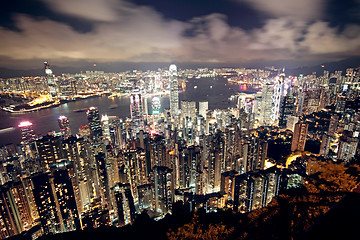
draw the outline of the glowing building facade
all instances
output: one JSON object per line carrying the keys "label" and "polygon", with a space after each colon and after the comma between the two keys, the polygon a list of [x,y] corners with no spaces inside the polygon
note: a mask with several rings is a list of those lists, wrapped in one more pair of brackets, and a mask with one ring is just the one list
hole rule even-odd
{"label": "glowing building facade", "polygon": [[141,92],[140,94],[139,90],[134,90],[130,97],[130,111],[131,117],[134,133],[136,133],[140,131],[140,130],[144,128],[144,125],[143,116],[145,108],[145,104],[142,97]]}
{"label": "glowing building facade", "polygon": [[46,77],[47,83],[48,85],[49,93],[51,96],[52,97],[57,97],[58,93],[58,90],[55,78],[53,74],[53,72],[50,67],[50,66],[47,61],[44,62],[44,66]]}
{"label": "glowing building facade", "polygon": [[58,119],[59,126],[61,133],[64,138],[68,138],[71,134],[70,124],[69,123],[69,119],[65,116],[60,116]]}
{"label": "glowing building facade", "polygon": [[172,64],[169,68],[169,72],[170,90],[170,110],[171,116],[176,118],[179,114],[179,99],[178,86],[177,73],[177,69],[176,65]]}
{"label": "glowing building facade", "polygon": [[97,108],[95,107],[90,107],[87,112],[87,117],[89,125],[91,136],[96,137],[98,137],[102,135],[102,129],[99,112]]}
{"label": "glowing building facade", "polygon": [[35,135],[33,129],[33,124],[31,122],[27,121],[23,121],[17,126],[20,128],[21,134],[21,138],[23,143],[28,143],[30,141],[35,139]]}

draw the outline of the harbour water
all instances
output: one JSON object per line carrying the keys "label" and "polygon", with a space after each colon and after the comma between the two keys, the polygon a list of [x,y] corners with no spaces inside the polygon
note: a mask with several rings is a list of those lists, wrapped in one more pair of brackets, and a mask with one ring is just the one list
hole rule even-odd
{"label": "harbour water", "polygon": [[[56,107],[33,112],[21,113],[12,113],[0,111],[0,129],[12,128],[7,131],[0,131],[0,146],[12,143],[19,144],[21,137],[20,131],[17,127],[21,121],[29,121],[33,123],[33,127],[35,134],[44,135],[51,131],[59,132],[58,119],[59,115],[64,115],[69,118],[70,126],[73,134],[77,133],[80,126],[87,124],[86,111],[73,111],[80,109],[86,109],[92,106],[98,107],[100,115],[106,114],[109,116],[114,116],[125,119],[130,116],[130,101],[128,97],[110,98],[107,96],[100,96],[66,103]],[[209,101],[209,109],[222,108],[226,108],[234,104],[227,100],[233,94],[237,92],[246,92],[251,93],[255,91],[250,89],[245,91],[237,85],[229,85],[226,79],[218,78],[193,78],[188,81],[185,91],[179,94],[180,100],[205,101]],[[162,110],[169,108],[169,97],[164,95],[161,99],[161,104]],[[151,112],[151,96],[148,99],[149,112]]]}

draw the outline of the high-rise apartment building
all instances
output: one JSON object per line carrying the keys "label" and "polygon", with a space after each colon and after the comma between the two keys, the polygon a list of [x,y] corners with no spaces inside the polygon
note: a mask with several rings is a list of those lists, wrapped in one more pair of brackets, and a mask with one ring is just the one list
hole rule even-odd
{"label": "high-rise apartment building", "polygon": [[91,136],[95,137],[99,137],[102,136],[102,129],[99,112],[97,108],[95,107],[90,107],[87,112],[87,117],[89,125]]}
{"label": "high-rise apartment building", "polygon": [[208,102],[206,101],[200,101],[199,104],[199,115],[203,117],[205,120],[206,118],[206,113],[208,109]]}
{"label": "high-rise apartment building", "polygon": [[170,169],[166,167],[161,166],[157,166],[155,167],[154,167],[155,199],[156,212],[157,212],[161,215],[166,215],[167,213],[171,213],[172,206],[174,197],[174,189],[172,177],[172,169]]}
{"label": "high-rise apartment building", "polygon": [[138,133],[139,131],[144,129],[144,123],[143,116],[145,108],[145,105],[144,100],[139,90],[134,90],[131,95],[130,98],[130,110],[131,118],[132,122],[131,123],[133,127],[134,133]]}
{"label": "high-rise apartment building", "polygon": [[53,181],[55,193],[57,200],[63,223],[65,231],[72,231],[80,229],[80,223],[78,211],[73,188],[68,171],[69,170],[58,168],[53,173]]}
{"label": "high-rise apartment building", "polygon": [[169,68],[169,72],[170,92],[170,109],[171,117],[176,118],[179,114],[179,99],[178,86],[177,73],[177,69],[176,65],[172,64]]}
{"label": "high-rise apartment building", "polygon": [[274,90],[274,86],[270,83],[266,83],[263,85],[262,94],[261,108],[260,119],[261,120],[260,122],[262,126],[268,126],[273,124],[274,122],[271,117],[272,117],[273,101]]}
{"label": "high-rise apartment building", "polygon": [[57,97],[58,93],[58,89],[57,85],[53,72],[50,67],[50,66],[46,60],[44,63],[44,68],[46,76],[46,78],[48,86],[48,90],[51,97]]}
{"label": "high-rise apartment building", "polygon": [[33,191],[36,205],[39,212],[40,222],[44,230],[44,234],[53,234],[65,231],[62,221],[59,205],[56,198],[54,186],[53,179],[49,177],[47,173],[43,173],[32,177],[33,187]]}
{"label": "high-rise apartment building", "polygon": [[294,130],[291,148],[291,151],[304,151],[305,147],[306,140],[308,127],[308,124],[300,121],[296,124],[295,123],[295,128]]}

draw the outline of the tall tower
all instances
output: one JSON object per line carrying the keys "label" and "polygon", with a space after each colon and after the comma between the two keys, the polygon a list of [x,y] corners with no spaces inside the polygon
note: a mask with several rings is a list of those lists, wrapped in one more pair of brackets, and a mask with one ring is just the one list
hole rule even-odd
{"label": "tall tower", "polygon": [[144,108],[144,103],[140,92],[138,91],[140,90],[134,90],[130,97],[130,110],[133,127],[135,133],[139,132],[140,130],[144,128],[143,118]]}
{"label": "tall tower", "polygon": [[70,127],[69,120],[67,117],[62,115],[58,119],[59,127],[63,137],[66,139],[67,138],[71,135],[71,131]]}
{"label": "tall tower", "polygon": [[154,183],[155,189],[155,201],[156,211],[162,215],[166,215],[167,213],[171,213],[172,206],[173,200],[173,190],[172,173],[172,169],[162,166],[155,166],[154,169],[154,173],[155,185]]}
{"label": "tall tower", "polygon": [[273,102],[271,112],[272,110],[271,119],[274,123],[275,122],[278,120],[279,116],[280,106],[281,102],[281,98],[283,94],[284,82],[284,77],[285,77],[284,73],[280,74],[276,79],[276,81],[274,87],[274,92],[272,98]]}
{"label": "tall tower", "polygon": [[101,120],[104,134],[105,138],[108,138],[106,139],[111,140],[110,134],[109,119],[107,115],[105,114],[106,115],[102,115]]}
{"label": "tall tower", "polygon": [[55,192],[54,197],[56,197],[58,203],[57,207],[59,208],[65,231],[73,231],[80,228],[80,223],[79,216],[76,203],[74,191],[71,180],[68,171],[69,170],[58,168],[53,172],[53,184]]}
{"label": "tall tower", "polygon": [[87,116],[89,124],[90,132],[91,132],[91,136],[98,137],[102,135],[102,129],[99,112],[97,108],[95,107],[90,107],[87,112]]}
{"label": "tall tower", "polygon": [[53,72],[50,67],[50,66],[46,60],[44,63],[44,66],[46,77],[47,82],[49,90],[49,95],[50,93],[51,97],[57,97],[58,92],[57,89],[56,82],[54,77]]}
{"label": "tall tower", "polygon": [[172,117],[177,117],[179,113],[179,99],[178,86],[177,73],[177,69],[176,65],[172,64],[169,68],[169,72],[170,90],[170,112]]}
{"label": "tall tower", "polygon": [[273,107],[273,103],[274,87],[271,83],[264,83],[263,86],[262,91],[261,110],[260,116],[261,118],[261,125],[264,126],[268,126],[273,124],[273,120],[272,117],[273,113],[272,111]]}
{"label": "tall tower", "polygon": [[26,143],[30,142],[30,141],[35,139],[35,136],[32,125],[34,125],[31,122],[27,121],[22,121],[18,126],[20,129],[21,130],[22,142]]}
{"label": "tall tower", "polygon": [[32,177],[34,198],[36,203],[40,218],[40,222],[44,230],[45,234],[55,233],[64,232],[64,224],[63,226],[59,205],[55,196],[55,191],[54,186],[53,179],[49,177],[46,173],[42,173]]}

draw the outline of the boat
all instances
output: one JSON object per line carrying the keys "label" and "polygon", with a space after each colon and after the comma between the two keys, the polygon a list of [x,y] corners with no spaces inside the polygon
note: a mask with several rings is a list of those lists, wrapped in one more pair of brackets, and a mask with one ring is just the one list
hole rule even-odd
{"label": "boat", "polygon": [[72,110],[75,112],[84,112],[88,110],[87,108],[80,108],[82,109],[78,109]]}

